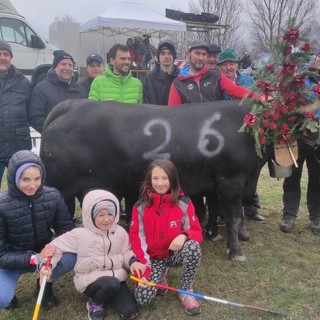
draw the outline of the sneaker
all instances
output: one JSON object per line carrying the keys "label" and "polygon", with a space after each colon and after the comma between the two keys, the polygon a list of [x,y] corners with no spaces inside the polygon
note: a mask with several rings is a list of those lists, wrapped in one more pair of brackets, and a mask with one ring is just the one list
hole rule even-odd
{"label": "sneaker", "polygon": [[[199,303],[195,297],[187,294],[183,294],[181,293],[180,292],[179,297],[185,310],[187,314],[191,315],[195,315],[200,314],[201,310],[201,308]],[[186,291],[193,292],[190,289]]]}
{"label": "sneaker", "polygon": [[[167,277],[167,275],[169,268],[167,267],[161,277],[160,282],[159,284],[162,285],[168,286]],[[159,288],[157,292],[158,295],[162,296],[166,294],[168,290],[167,289],[163,289]]]}
{"label": "sneaker", "polygon": [[313,233],[318,234],[320,233],[320,218],[314,218],[316,219],[312,219],[311,222],[310,227]]}
{"label": "sneaker", "polygon": [[293,228],[295,223],[295,219],[297,219],[293,216],[285,215],[284,214],[282,222],[280,226],[280,230],[285,233],[289,233],[291,232]]}
{"label": "sneaker", "polygon": [[104,305],[94,303],[90,298],[87,302],[86,307],[88,311],[88,319],[91,320],[105,320],[105,310],[103,306]]}

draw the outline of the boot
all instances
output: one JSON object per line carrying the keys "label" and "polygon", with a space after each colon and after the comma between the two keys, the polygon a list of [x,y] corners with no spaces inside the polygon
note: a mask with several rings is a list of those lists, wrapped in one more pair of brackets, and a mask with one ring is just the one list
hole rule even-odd
{"label": "boot", "polygon": [[285,233],[290,233],[292,230],[295,224],[295,219],[297,219],[293,216],[287,215],[284,214],[282,222],[280,225],[280,230]]}
{"label": "boot", "polygon": [[[59,303],[53,293],[52,288],[53,283],[51,282],[47,282],[45,288],[43,296],[41,305],[48,310],[49,309],[57,305]],[[37,279],[36,287],[37,289],[37,294],[39,293],[40,289],[39,279]]]}
{"label": "boot", "polygon": [[310,227],[313,233],[316,234],[320,234],[320,218],[313,218],[311,221]]}

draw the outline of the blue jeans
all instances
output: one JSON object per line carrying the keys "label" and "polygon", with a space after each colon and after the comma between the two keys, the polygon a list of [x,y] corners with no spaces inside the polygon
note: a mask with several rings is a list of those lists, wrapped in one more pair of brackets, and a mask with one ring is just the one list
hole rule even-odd
{"label": "blue jeans", "polygon": [[[30,267],[22,270],[0,269],[0,309],[4,309],[9,305],[15,294],[15,290],[19,279],[22,274],[30,272],[35,272],[35,266],[30,266]],[[77,258],[76,254],[72,253],[64,253],[61,259],[58,263],[56,267],[53,269],[51,279],[52,281],[56,281],[60,277],[73,269],[76,262]]]}

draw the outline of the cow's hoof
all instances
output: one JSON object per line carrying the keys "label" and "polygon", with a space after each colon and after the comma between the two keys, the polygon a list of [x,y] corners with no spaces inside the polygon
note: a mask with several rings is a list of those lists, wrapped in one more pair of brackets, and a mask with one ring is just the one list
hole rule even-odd
{"label": "cow's hoof", "polygon": [[246,262],[246,256],[244,255],[237,255],[229,258],[233,261]]}

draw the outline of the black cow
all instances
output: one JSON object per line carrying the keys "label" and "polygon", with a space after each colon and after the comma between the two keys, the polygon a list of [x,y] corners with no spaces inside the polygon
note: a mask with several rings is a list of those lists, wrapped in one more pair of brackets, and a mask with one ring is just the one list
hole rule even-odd
{"label": "black cow", "polygon": [[178,169],[182,188],[186,195],[217,193],[224,209],[227,226],[227,244],[231,259],[245,260],[238,238],[238,227],[241,221],[242,199],[246,192],[250,193],[254,191],[260,170],[265,161],[256,156],[253,138],[249,134],[237,132],[242,124],[244,116],[250,110],[250,106],[241,106],[235,101],[224,101],[186,105],[171,108],[164,106],[124,104],[112,101],[99,102],[84,100],[68,100],[55,107],[46,120],[43,131],[40,154],[45,164],[48,184],[59,189],[66,198],[92,188],[105,188],[119,195],[136,200],[138,191],[146,168],[152,159],[163,157],[170,158]]}

